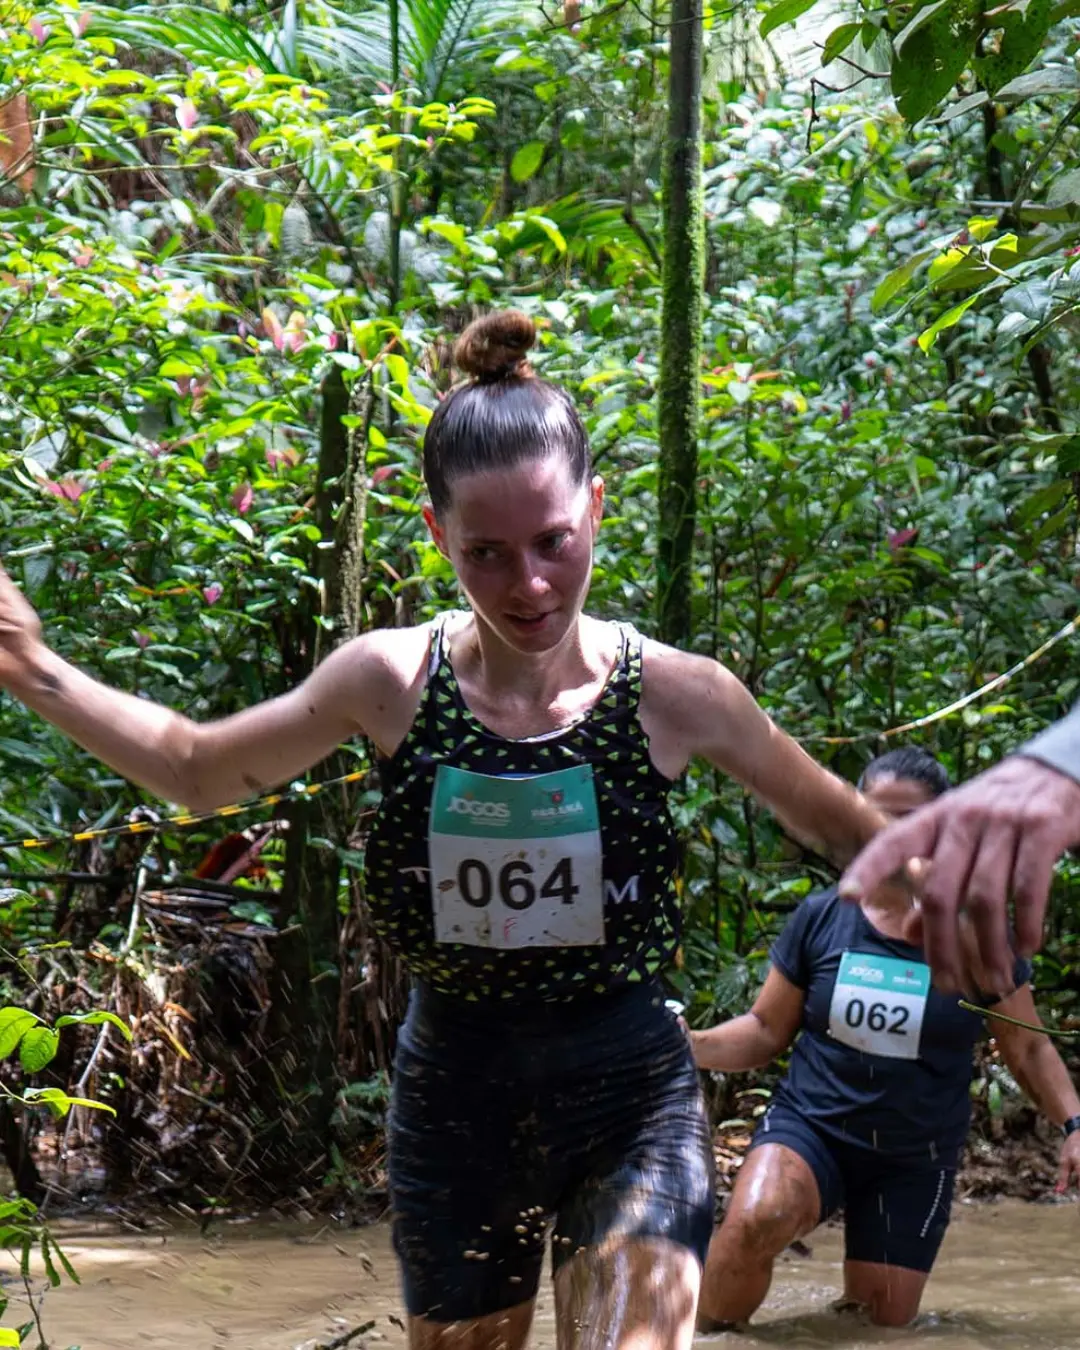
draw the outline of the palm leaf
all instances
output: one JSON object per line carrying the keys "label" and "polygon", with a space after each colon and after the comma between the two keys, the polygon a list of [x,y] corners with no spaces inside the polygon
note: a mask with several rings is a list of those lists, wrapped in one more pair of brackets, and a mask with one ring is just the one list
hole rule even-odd
{"label": "palm leaf", "polygon": [[356,16],[326,3],[310,6],[296,33],[297,50],[319,68],[354,77],[359,76],[369,82],[390,82],[390,38],[387,5],[380,5]]}
{"label": "palm leaf", "polygon": [[[402,0],[400,15],[400,42],[406,76],[424,102],[444,101],[453,75],[462,73],[489,41],[483,31],[521,16],[519,0]],[[305,21],[297,30],[297,48],[324,70],[370,83],[390,82],[392,75],[389,12],[391,0],[382,0],[354,14],[322,1],[307,8]]]}
{"label": "palm leaf", "polygon": [[95,30],[135,48],[151,48],[174,55],[178,53],[194,64],[214,65],[232,63],[251,65],[268,74],[288,73],[274,49],[279,46],[272,35],[269,43],[245,25],[227,14],[182,4],[171,4],[162,6],[142,6],[129,10],[105,8],[95,11]]}
{"label": "palm leaf", "polygon": [[[389,12],[390,0],[382,0],[354,14],[322,0],[300,8],[296,0],[287,0],[279,20],[267,14],[261,31],[229,14],[191,4],[139,5],[132,9],[104,8],[95,12],[95,29],[130,46],[178,54],[195,64],[216,65],[230,63],[248,64],[268,74],[300,75],[301,57],[317,69],[371,85],[391,80]],[[401,0],[401,46],[409,79],[425,102],[443,101],[452,76],[463,71],[489,42],[483,31],[520,17],[520,0]]]}

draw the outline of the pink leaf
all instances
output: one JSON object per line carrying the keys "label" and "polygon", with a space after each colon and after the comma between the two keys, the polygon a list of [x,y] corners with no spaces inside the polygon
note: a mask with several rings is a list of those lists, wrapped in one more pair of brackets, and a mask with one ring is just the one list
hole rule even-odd
{"label": "pink leaf", "polygon": [[292,311],[283,331],[283,348],[294,353],[300,351],[305,344],[307,338],[305,317],[300,311]]}
{"label": "pink leaf", "polygon": [[176,120],[181,129],[188,130],[192,129],[198,120],[198,111],[194,102],[189,99],[184,99],[178,105],[176,111]]}
{"label": "pink leaf", "polygon": [[28,28],[32,35],[40,45],[44,44],[49,35],[49,30],[39,19],[35,18],[29,22]]}
{"label": "pink leaf", "polygon": [[283,349],[284,343],[284,330],[280,320],[277,315],[270,307],[263,309],[261,316],[265,333],[279,351]]}
{"label": "pink leaf", "polygon": [[383,465],[375,469],[371,476],[372,485],[376,486],[385,481],[397,472],[399,466],[395,465]]}
{"label": "pink leaf", "polygon": [[324,336],[323,343],[327,351],[333,351],[337,349],[339,345],[339,336],[337,332],[332,332]]}
{"label": "pink leaf", "polygon": [[887,547],[894,553],[914,542],[918,535],[918,528],[908,528],[889,532],[887,536]]}
{"label": "pink leaf", "polygon": [[149,645],[150,639],[150,635],[138,630],[133,630],[132,636],[136,644],[140,649],[144,649]]}
{"label": "pink leaf", "polygon": [[267,463],[272,470],[284,465],[293,468],[299,461],[299,454],[292,446],[284,449],[268,448],[265,453]]}
{"label": "pink leaf", "polygon": [[223,588],[220,583],[214,582],[204,588],[202,593],[207,605],[212,605],[220,598],[223,593]]}
{"label": "pink leaf", "polygon": [[68,15],[66,19],[67,26],[75,38],[82,36],[90,25],[92,16],[90,12],[84,11],[76,15]]}
{"label": "pink leaf", "polygon": [[73,260],[77,267],[87,267],[94,257],[94,253],[92,249],[85,247],[74,255]]}
{"label": "pink leaf", "polygon": [[58,498],[71,501],[77,501],[85,491],[85,486],[75,480],[69,478],[57,481],[46,479],[43,485],[48,492]]}
{"label": "pink leaf", "polygon": [[237,486],[231,495],[231,503],[236,511],[243,516],[253,504],[253,491],[249,483],[245,482]]}

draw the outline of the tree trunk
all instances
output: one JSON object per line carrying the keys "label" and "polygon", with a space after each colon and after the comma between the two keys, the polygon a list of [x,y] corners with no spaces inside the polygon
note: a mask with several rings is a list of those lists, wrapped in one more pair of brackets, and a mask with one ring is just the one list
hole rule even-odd
{"label": "tree trunk", "polygon": [[[276,942],[264,1049],[254,1088],[256,1150],[251,1161],[264,1185],[287,1190],[317,1186],[328,1165],[330,1123],[337,1089],[340,917],[338,901],[340,862],[335,844],[345,844],[354,813],[349,792],[344,788],[290,805],[282,902],[283,932]],[[339,367],[334,365],[324,383],[315,514],[322,540],[332,545],[319,550],[320,601],[311,614],[313,665],[359,630],[361,615],[364,517],[366,502],[366,445],[372,398],[370,380],[361,378],[349,393]],[[350,767],[337,754],[314,770],[317,779],[341,775]],[[347,429],[341,418],[349,412],[359,421]],[[332,843],[314,844],[313,834]]]}
{"label": "tree trunk", "polygon": [[[389,280],[388,307],[391,314],[396,312],[401,296],[401,234],[403,225],[405,192],[404,188],[401,144],[394,146],[389,197],[389,241],[388,260]],[[400,0],[390,0],[389,8],[391,69],[389,73],[392,90],[397,94],[401,72],[400,49]],[[392,108],[390,118],[391,135],[398,136],[401,131],[401,118],[397,108]]]}
{"label": "tree trunk", "polygon": [[664,236],[662,285],[663,293],[658,391],[659,483],[659,527],[657,573],[657,621],[660,640],[685,646],[691,633],[691,587],[697,469],[704,268],[704,222],[701,175],[701,92],[703,37],[702,0],[672,0],[668,123],[665,150],[663,190]]}

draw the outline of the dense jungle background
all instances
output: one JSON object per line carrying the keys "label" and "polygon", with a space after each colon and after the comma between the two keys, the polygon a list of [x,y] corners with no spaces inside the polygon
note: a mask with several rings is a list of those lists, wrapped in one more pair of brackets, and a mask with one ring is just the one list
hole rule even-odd
{"label": "dense jungle background", "polygon": [[[726,661],[789,732],[848,777],[888,744],[924,743],[963,779],[1059,714],[1078,692],[1077,639],[1070,636],[954,714],[885,738],[997,678],[1055,636],[1076,615],[1080,516],[1080,84],[1080,3],[722,3],[693,0],[290,0],[203,5],[3,4],[0,23],[0,557],[39,610],[56,650],[102,679],[210,719],[285,690],[352,632],[419,620],[455,601],[453,580],[423,531],[417,442],[450,381],[451,339],[477,311],[514,303],[542,326],[537,368],[569,389],[583,411],[608,493],[592,606]],[[359,1212],[380,1202],[381,1120],[405,978],[372,933],[364,899],[364,837],[378,788],[367,746],[349,745],[278,801],[186,825],[167,821],[185,806],[148,800],[5,696],[0,696],[1,1147],[21,1197],[53,1214],[82,1205],[169,1206],[209,1219],[269,1200]],[[707,770],[682,784],[684,962],[670,977],[696,1024],[746,1008],[783,917],[829,870],[793,846],[754,802]],[[980,1073],[972,1187],[1037,1191],[1050,1174],[1029,1112],[989,1046]],[[1065,863],[1035,984],[1045,1018],[1080,1028],[1080,871]],[[774,1081],[768,1074],[712,1084],[721,1154]],[[0,1241],[21,1241],[31,1208],[13,1200],[0,1216]]]}

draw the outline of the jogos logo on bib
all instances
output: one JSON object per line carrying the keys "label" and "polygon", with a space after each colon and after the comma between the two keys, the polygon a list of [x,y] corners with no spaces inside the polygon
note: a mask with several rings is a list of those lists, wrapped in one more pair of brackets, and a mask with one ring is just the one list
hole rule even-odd
{"label": "jogos logo on bib", "polygon": [[534,946],[595,945],[604,941],[601,841],[593,772],[587,765],[551,773],[519,777],[498,777],[440,765],[436,774],[430,818],[429,845],[434,928],[436,941],[506,949]]}

